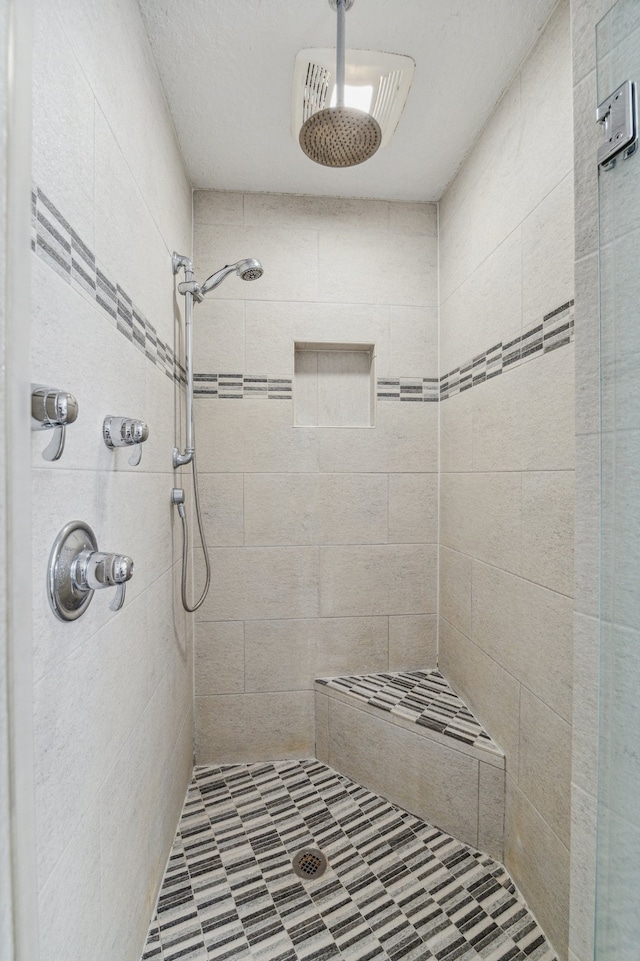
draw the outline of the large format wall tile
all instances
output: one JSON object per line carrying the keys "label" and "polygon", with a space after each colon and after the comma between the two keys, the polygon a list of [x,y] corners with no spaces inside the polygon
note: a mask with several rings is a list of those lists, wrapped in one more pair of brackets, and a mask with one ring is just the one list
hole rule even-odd
{"label": "large format wall tile", "polygon": [[476,644],[505,668],[562,717],[571,720],[572,659],[572,599],[480,562],[473,562],[473,604],[472,613],[473,635]]}
{"label": "large format wall tile", "polygon": [[246,474],[244,490],[245,516],[245,543],[266,545],[291,544],[332,544],[383,543],[387,541],[389,525],[388,512],[389,492],[386,474],[324,474],[306,475],[284,474]]}
{"label": "large format wall tile", "polygon": [[521,880],[519,886],[534,915],[542,920],[545,931],[553,946],[561,957],[566,957],[567,949],[569,913],[569,852],[523,793],[507,774],[505,861],[508,870]]}
{"label": "large format wall tile", "polygon": [[[429,817],[430,822],[472,843],[477,843],[478,790],[478,760],[351,707],[334,698],[329,698],[329,765],[420,817]],[[386,763],[379,764],[382,756]]]}
{"label": "large format wall tile", "polygon": [[434,612],[436,602],[436,572],[437,550],[435,545],[391,545],[387,546],[321,547],[320,568],[320,608],[323,616],[360,616],[368,614],[405,614]]}
{"label": "large format wall tile", "polygon": [[312,691],[285,692],[196,697],[196,763],[238,763],[286,758],[304,758],[314,755],[314,695]]}

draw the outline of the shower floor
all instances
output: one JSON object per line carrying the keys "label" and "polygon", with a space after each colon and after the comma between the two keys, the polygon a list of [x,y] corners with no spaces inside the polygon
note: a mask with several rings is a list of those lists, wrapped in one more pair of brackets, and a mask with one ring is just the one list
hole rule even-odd
{"label": "shower floor", "polygon": [[[502,865],[367,790],[315,760],[195,768],[143,955],[144,961],[204,961],[208,959],[279,961],[327,961],[331,958],[366,961],[555,961],[555,956]],[[322,877],[302,881],[293,874],[290,858],[302,847],[320,848],[330,865]]]}

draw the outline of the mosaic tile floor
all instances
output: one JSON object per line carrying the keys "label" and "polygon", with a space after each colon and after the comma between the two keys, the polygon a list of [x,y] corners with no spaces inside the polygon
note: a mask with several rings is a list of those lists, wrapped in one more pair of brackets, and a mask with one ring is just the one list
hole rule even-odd
{"label": "mosaic tile floor", "polygon": [[[554,955],[502,865],[396,807],[315,760],[195,768],[143,957],[144,961],[197,961],[229,959],[267,961],[429,961],[555,961]],[[309,845],[325,852],[330,865],[323,877],[302,881],[291,872],[291,855]]]}
{"label": "mosaic tile floor", "polygon": [[474,746],[502,756],[502,752],[438,670],[419,671],[375,674],[317,679],[316,683],[346,694],[369,705]]}

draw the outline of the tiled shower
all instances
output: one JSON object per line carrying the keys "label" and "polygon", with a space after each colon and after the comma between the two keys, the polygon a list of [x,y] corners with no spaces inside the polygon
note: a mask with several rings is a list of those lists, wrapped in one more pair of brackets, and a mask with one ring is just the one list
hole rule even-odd
{"label": "tiled shower", "polygon": [[[561,1],[438,204],[241,192],[191,189],[137,2],[52,4],[34,0],[31,380],[73,391],[81,407],[59,462],[42,460],[46,437],[32,434],[34,721],[38,923],[41,958],[111,961],[187,957],[322,957],[454,958],[461,930],[470,956],[588,960],[593,899],[593,826],[575,784],[594,749],[589,708],[596,669],[583,632],[594,612],[584,598],[597,593],[588,525],[574,531],[576,425],[598,345],[588,321],[592,283],[574,284],[575,243],[594,233],[594,181],[587,159],[591,30],[604,11],[592,0]],[[170,269],[172,250],[191,252],[199,277],[241,257],[259,257],[266,271],[256,284],[225,283],[195,309],[195,423],[202,502],[213,577],[208,599],[192,618],[180,605],[181,529],[168,495],[178,481],[191,497],[190,475],[172,471],[170,451],[184,440],[183,302]],[[133,556],[136,567],[123,609],[114,615],[100,591],[83,619],[63,624],[51,617],[42,567],[58,531],[73,516],[91,522],[102,548]],[[447,793],[439,820],[423,808],[427,783],[376,753],[383,742],[416,764],[427,750],[435,769],[450,748],[460,762],[459,797],[470,791],[469,818],[447,821]],[[332,875],[311,899],[288,887],[288,855],[311,841],[324,849],[356,907],[345,909]],[[269,891],[265,917],[283,920],[265,947],[236,893],[245,847]],[[107,414],[144,418],[151,431],[139,466],[102,443],[102,421]],[[457,871],[460,884],[473,903],[475,933],[439,892],[440,870]],[[442,683],[445,691],[420,726],[409,692]],[[424,932],[439,910],[450,920],[425,951]],[[577,483],[592,490],[598,464],[582,459]],[[301,921],[310,899],[331,936]],[[359,857],[373,876],[370,902],[360,894]],[[574,639],[574,569],[583,615]],[[202,583],[202,550],[195,539],[195,592]],[[572,764],[579,847],[572,848]],[[162,916],[185,938],[163,942]],[[395,887],[408,864],[423,879]],[[574,743],[573,684],[579,728]],[[386,920],[377,931],[372,903]],[[432,914],[419,899],[428,890]]]}

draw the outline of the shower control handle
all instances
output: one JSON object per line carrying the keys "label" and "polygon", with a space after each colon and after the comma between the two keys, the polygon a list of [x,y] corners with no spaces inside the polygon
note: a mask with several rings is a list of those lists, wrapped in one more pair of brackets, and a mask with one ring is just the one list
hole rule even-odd
{"label": "shower control handle", "polygon": [[128,463],[132,466],[136,466],[140,463],[142,454],[141,444],[147,440],[149,435],[149,429],[146,423],[141,420],[110,415],[105,418],[103,424],[103,438],[107,447],[112,450],[116,448],[133,446],[134,450]]}
{"label": "shower control handle", "polygon": [[97,551],[83,550],[77,556],[71,568],[71,575],[74,586],[79,592],[94,591],[100,589],[116,586],[117,590],[114,598],[109,606],[111,610],[118,611],[123,605],[125,599],[126,583],[134,574],[134,563],[128,556]]}
{"label": "shower control handle", "polygon": [[76,398],[68,392],[38,384],[31,384],[31,430],[36,431],[53,429],[54,433],[51,441],[42,453],[43,458],[48,461],[54,461],[60,458],[64,450],[66,435],[66,426],[76,420],[78,413],[78,404]]}

